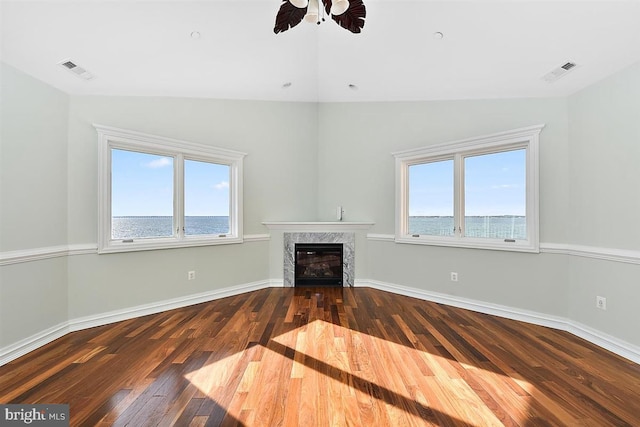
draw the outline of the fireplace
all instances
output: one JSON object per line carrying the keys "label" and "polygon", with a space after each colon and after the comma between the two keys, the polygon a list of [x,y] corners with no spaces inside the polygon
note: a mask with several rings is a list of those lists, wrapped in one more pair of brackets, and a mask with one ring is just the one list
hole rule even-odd
{"label": "fireplace", "polygon": [[343,243],[296,243],[294,261],[295,265],[294,280],[294,286],[343,286]]}
{"label": "fireplace", "polygon": [[[314,245],[321,244],[342,245],[342,286],[354,287],[355,265],[355,233],[345,232],[283,232],[284,254],[283,259],[284,263],[283,280],[283,286],[288,287],[301,286],[296,284],[296,246],[302,244]],[[316,280],[315,283],[320,282]]]}

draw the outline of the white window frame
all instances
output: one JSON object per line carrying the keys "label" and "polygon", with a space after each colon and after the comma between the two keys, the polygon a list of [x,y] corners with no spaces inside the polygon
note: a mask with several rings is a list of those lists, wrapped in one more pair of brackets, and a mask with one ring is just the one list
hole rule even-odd
{"label": "white window frame", "polygon": [[[396,174],[396,209],[395,242],[401,243],[512,251],[539,253],[539,135],[544,126],[542,124],[473,138],[391,153],[395,156]],[[470,156],[496,153],[524,148],[526,152],[526,216],[527,238],[522,240],[464,237],[464,159]],[[454,223],[456,230],[453,236],[412,235],[408,233],[409,203],[409,166],[448,159],[454,159]]]}
{"label": "white window frame", "polygon": [[[98,188],[98,253],[110,253],[226,244],[243,243],[242,227],[243,223],[243,193],[242,177],[243,159],[246,153],[132,131],[94,124],[98,134],[98,157],[99,165]],[[118,149],[170,157],[174,159],[173,171],[174,181],[173,212],[174,224],[177,229],[173,236],[141,239],[112,239],[111,149]],[[229,213],[230,230],[226,235],[184,235],[184,160],[193,160],[226,165],[230,168],[229,185],[229,196],[230,200]]]}

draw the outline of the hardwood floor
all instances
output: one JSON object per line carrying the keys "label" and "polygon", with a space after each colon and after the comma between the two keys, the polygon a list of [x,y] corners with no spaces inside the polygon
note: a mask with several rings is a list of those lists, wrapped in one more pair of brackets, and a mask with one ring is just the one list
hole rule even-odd
{"label": "hardwood floor", "polygon": [[69,403],[72,425],[189,426],[228,425],[263,426],[545,426],[640,426],[640,366],[565,332],[485,315],[366,288],[272,288],[72,333],[0,368],[0,403]]}

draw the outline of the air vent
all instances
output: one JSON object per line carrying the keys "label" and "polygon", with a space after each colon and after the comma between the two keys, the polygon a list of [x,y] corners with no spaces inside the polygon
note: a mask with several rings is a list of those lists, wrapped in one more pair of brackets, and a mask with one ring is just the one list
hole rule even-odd
{"label": "air vent", "polygon": [[94,75],[86,70],[86,69],[77,65],[71,60],[64,60],[58,63],[60,65],[77,76],[81,78],[86,80],[90,80],[94,78]]}
{"label": "air vent", "polygon": [[577,65],[572,62],[568,62],[558,67],[547,74],[542,79],[550,83],[555,81],[560,78],[566,75],[570,71],[574,69]]}

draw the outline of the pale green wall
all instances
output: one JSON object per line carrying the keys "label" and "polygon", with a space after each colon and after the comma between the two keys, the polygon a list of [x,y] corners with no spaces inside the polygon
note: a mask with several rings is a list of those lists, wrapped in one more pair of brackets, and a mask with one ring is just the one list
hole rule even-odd
{"label": "pale green wall", "polygon": [[[376,223],[371,233],[394,235],[395,213],[395,166],[393,152],[539,124],[546,124],[540,136],[540,235],[543,242],[565,242],[568,205],[568,132],[566,99],[553,99],[535,99],[382,103],[322,104],[320,110],[318,204],[322,219],[330,219],[337,205],[344,205],[346,220],[370,220]],[[497,251],[443,248],[370,241],[367,250],[368,278],[434,292],[443,293],[561,316],[567,316],[566,283],[568,279],[565,259],[561,256],[512,253]],[[454,283],[448,279],[451,271],[459,272],[460,282]]]}
{"label": "pale green wall", "polygon": [[337,205],[344,205],[346,220],[372,220],[376,222],[373,233],[394,234],[395,163],[392,152],[494,133],[539,124],[547,124],[540,135],[540,191],[541,241],[565,241],[564,217],[567,213],[567,193],[568,131],[565,99],[544,99],[367,103],[330,103],[320,105],[320,124],[318,198],[319,211],[321,219],[332,219]]}
{"label": "pale green wall", "polygon": [[[640,228],[637,223],[640,216],[640,62],[588,88],[569,98],[570,148],[570,203],[569,242],[578,245],[640,251]],[[640,345],[638,305],[640,298],[640,265],[580,258],[572,258],[570,264],[569,299],[569,317],[601,331]],[[606,296],[607,311],[595,310],[595,295]]]}
{"label": "pale green wall", "polygon": [[[316,209],[316,171],[314,159],[317,145],[317,104],[171,98],[83,96],[71,98],[69,129],[69,242],[73,244],[96,243],[97,236],[97,138],[93,123],[116,127],[246,152],[244,163],[244,235],[263,234],[269,232],[260,222],[267,220],[291,220],[314,217]],[[103,255],[87,255],[70,257],[69,264],[70,319],[268,279],[269,275],[269,243],[262,241],[234,245]],[[196,270],[196,281],[187,281],[188,270]]]}
{"label": "pale green wall", "polygon": [[92,124],[105,125],[241,151],[247,153],[244,162],[244,234],[258,234],[268,232],[260,223],[266,220],[292,220],[315,215],[316,169],[314,160],[317,143],[317,105],[312,103],[293,103],[172,98],[133,97],[75,96],[71,99],[69,130],[69,243],[88,243],[97,241],[97,136]]}
{"label": "pale green wall", "polygon": [[[74,319],[163,301],[265,280],[268,276],[268,241],[261,241],[234,245],[217,246],[99,255],[81,255],[69,257],[69,318]],[[187,281],[187,271],[196,271],[196,280]]]}
{"label": "pale green wall", "polygon": [[1,100],[2,110],[2,144],[0,197],[2,201],[0,208],[0,251],[8,251],[66,244],[67,220],[66,202],[67,198],[66,187],[67,153],[66,148],[69,96],[7,65],[2,62],[2,96]]}
{"label": "pale green wall", "polygon": [[574,95],[569,98],[570,148],[570,209],[571,217],[569,241],[576,244],[599,247],[640,250],[640,228],[637,224],[640,213],[640,62]]}
{"label": "pale green wall", "polygon": [[68,265],[66,256],[10,265],[0,266],[0,348],[7,346],[56,326],[60,326],[68,320],[67,284],[68,280]]}
{"label": "pale green wall", "polygon": [[[66,143],[69,96],[2,63],[0,70],[1,89],[0,106],[0,252],[4,252],[52,246],[66,245],[67,221],[67,183],[66,179],[67,159]],[[59,324],[67,320],[67,261],[65,257],[0,267],[0,348]]]}
{"label": "pale green wall", "polygon": [[[640,65],[633,66],[567,99],[533,99],[342,104],[317,104],[144,97],[70,97],[10,67],[2,65],[2,106],[0,248],[3,252],[52,246],[95,244],[97,237],[97,141],[92,122],[248,152],[245,162],[245,235],[268,233],[261,220],[334,220],[335,206],[344,205],[346,221],[375,221],[371,233],[391,235],[394,231],[394,160],[391,152],[543,123],[547,124],[541,134],[540,232],[542,244],[581,245],[637,251],[640,234],[633,221],[640,215],[638,187],[640,180]],[[640,346],[637,311],[633,304],[640,298],[638,265],[546,253],[536,254],[405,245],[366,239],[360,234],[357,241],[356,279],[370,279],[569,318]],[[77,255],[0,267],[0,348],[69,320],[282,276],[282,256],[274,251],[273,242],[259,241],[236,245],[99,255]],[[608,311],[595,310],[595,294],[608,297]],[[27,311],[13,301],[27,299],[36,310]],[[454,285],[449,280],[449,271],[458,271],[461,280]],[[197,280],[186,281],[186,271],[197,270]]]}

